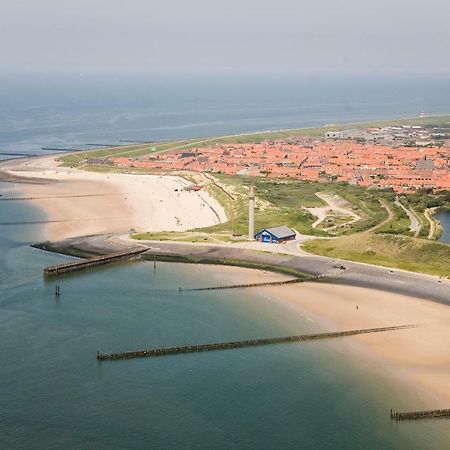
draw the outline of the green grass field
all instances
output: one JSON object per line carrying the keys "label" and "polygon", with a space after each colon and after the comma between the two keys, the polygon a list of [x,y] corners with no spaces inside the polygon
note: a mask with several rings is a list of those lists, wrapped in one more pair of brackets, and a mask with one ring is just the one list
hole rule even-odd
{"label": "green grass field", "polygon": [[396,195],[390,190],[372,190],[342,183],[325,183],[293,180],[277,180],[261,178],[249,178],[214,174],[221,184],[230,186],[232,191],[236,193],[236,201],[231,201],[220,192],[212,190],[210,191],[225,207],[229,219],[228,223],[202,229],[202,231],[214,233],[219,232],[227,232],[231,234],[246,234],[248,215],[247,208],[247,196],[249,187],[254,185],[257,198],[255,214],[255,225],[257,229],[285,224],[304,234],[319,236],[330,236],[330,234],[320,228],[313,228],[312,225],[317,218],[302,208],[324,206],[324,202],[314,194],[318,192],[332,193],[340,196],[353,205],[353,210],[363,219],[350,225],[344,225],[334,230],[335,235],[344,235],[367,230],[385,220],[387,216],[386,210],[381,206],[379,199],[383,199],[392,209],[394,213],[394,224],[392,229],[386,232],[396,233],[405,227],[406,233],[409,226],[405,221],[404,212],[393,204]]}
{"label": "green grass field", "polygon": [[191,242],[195,243],[199,242],[208,243],[214,243],[233,242],[233,240],[228,233],[217,233],[185,232],[148,232],[146,233],[133,234],[131,237],[137,240],[147,240],[166,241],[187,242]]}
{"label": "green grass field", "polygon": [[309,253],[331,257],[367,263],[381,266],[390,267],[441,276],[450,276],[450,245],[404,236],[363,233],[353,235],[330,240],[316,240],[305,243],[302,248]]}

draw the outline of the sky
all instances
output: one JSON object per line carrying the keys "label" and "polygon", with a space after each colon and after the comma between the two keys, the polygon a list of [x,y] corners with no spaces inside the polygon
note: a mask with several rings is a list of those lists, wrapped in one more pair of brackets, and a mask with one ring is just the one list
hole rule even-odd
{"label": "sky", "polygon": [[388,74],[450,75],[450,59],[447,52],[450,47],[450,0],[442,0],[247,0],[0,0],[0,74],[66,73],[73,74],[241,74]]}

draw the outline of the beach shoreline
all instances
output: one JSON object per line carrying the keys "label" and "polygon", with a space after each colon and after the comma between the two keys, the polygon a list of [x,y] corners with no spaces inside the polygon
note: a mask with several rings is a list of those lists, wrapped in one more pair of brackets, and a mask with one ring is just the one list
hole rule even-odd
{"label": "beach shoreline", "polygon": [[370,358],[376,362],[380,372],[398,386],[406,387],[407,391],[411,393],[411,401],[417,400],[411,406],[411,410],[427,407],[431,409],[447,408],[450,403],[450,348],[447,344],[450,340],[450,308],[441,304],[393,293],[387,293],[371,289],[323,283],[311,283],[307,282],[299,285],[257,288],[262,295],[279,303],[281,307],[290,308],[302,315],[309,315],[324,331],[331,331],[362,328],[418,324],[417,328],[374,335],[361,335],[342,340],[348,350],[364,358]]}
{"label": "beach shoreline", "polygon": [[190,183],[183,178],[176,176],[109,174],[76,170],[58,167],[54,157],[39,157],[22,161],[9,161],[1,166],[11,180],[23,179],[20,189],[24,197],[31,198],[33,203],[45,211],[49,220],[47,227],[49,240],[58,241],[73,237],[113,233],[124,233],[132,231],[181,231],[209,226],[226,221],[227,217],[224,210],[217,200],[210,196],[206,191],[196,192],[188,190]]}
{"label": "beach shoreline", "polygon": [[[421,405],[425,403],[432,409],[446,408],[450,403],[450,354],[445,345],[450,339],[450,307],[433,301],[417,299],[410,295],[371,289],[370,279],[361,282],[366,286],[353,286],[345,278],[351,271],[342,275],[343,284],[309,283],[287,286],[255,288],[262,295],[270,297],[285,307],[299,308],[304,313],[314,316],[321,329],[333,331],[405,324],[419,324],[417,329],[371,336],[358,336],[343,340],[349,349],[353,348],[366,358],[378,358],[382,372],[396,383],[406,383],[412,395],[419,393]],[[171,176],[104,174],[68,170],[47,164],[50,158],[41,158],[9,169],[12,176],[46,180],[51,179],[51,183],[35,184],[21,184],[20,191],[27,197],[35,197],[33,204],[45,211],[50,222],[45,225],[49,239],[55,241],[92,235],[111,235],[129,232],[130,228],[147,230],[187,229],[218,223],[217,211],[221,220],[226,220],[225,213],[216,200],[201,192],[212,208],[205,207],[205,198],[194,193],[182,190],[187,181]],[[228,268],[224,270],[225,278],[238,278],[240,282],[257,282],[268,279],[267,274],[259,270],[246,272],[241,268]],[[321,258],[304,256],[310,265],[317,260],[318,270],[324,270]],[[269,273],[270,281],[285,279],[286,275]],[[105,240],[100,237],[99,246],[106,248]],[[393,291],[395,283],[388,281]],[[348,267],[359,267],[347,262]],[[168,244],[159,243],[162,249]]]}

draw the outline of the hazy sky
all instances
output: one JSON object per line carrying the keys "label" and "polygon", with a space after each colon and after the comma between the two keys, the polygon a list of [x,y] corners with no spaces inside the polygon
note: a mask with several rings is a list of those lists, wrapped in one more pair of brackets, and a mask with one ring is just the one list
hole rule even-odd
{"label": "hazy sky", "polygon": [[38,72],[162,74],[169,73],[305,73],[310,74],[333,73],[413,73],[450,74],[450,25],[450,0],[178,0],[0,0],[0,73],[33,73]]}

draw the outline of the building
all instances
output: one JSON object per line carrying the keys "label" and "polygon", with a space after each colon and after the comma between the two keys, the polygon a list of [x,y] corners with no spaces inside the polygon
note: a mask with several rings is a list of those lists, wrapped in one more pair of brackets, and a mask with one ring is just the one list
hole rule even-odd
{"label": "building", "polygon": [[275,227],[271,228],[265,228],[261,230],[255,234],[255,238],[258,242],[269,243],[281,243],[295,239],[296,235],[295,231],[294,231],[285,225]]}

